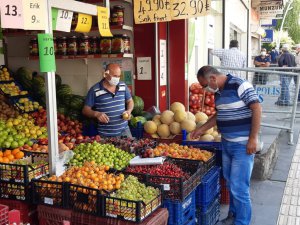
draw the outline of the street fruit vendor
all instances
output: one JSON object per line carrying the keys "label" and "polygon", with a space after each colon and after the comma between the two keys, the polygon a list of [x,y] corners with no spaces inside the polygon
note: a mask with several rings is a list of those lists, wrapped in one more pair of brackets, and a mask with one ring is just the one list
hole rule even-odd
{"label": "street fruit vendor", "polygon": [[222,160],[223,174],[230,192],[230,204],[228,217],[217,224],[250,225],[251,216],[250,181],[254,160],[254,154],[256,151],[261,118],[261,106],[256,92],[251,84],[246,81],[231,75],[232,74],[225,75],[221,73],[213,67],[209,66],[204,66],[198,71],[197,76],[199,83],[209,91],[215,94],[215,102],[217,113],[212,117],[203,125],[191,133],[191,138],[196,138],[202,135],[204,132],[217,124],[222,136],[222,143],[223,147],[222,154]]}
{"label": "street fruit vendor", "polygon": [[85,105],[83,109],[83,114],[88,117],[96,119],[98,122],[97,130],[99,135],[106,137],[110,137],[123,136],[132,137],[128,125],[128,120],[130,119],[131,115],[134,105],[130,92],[127,86],[124,82],[120,82],[121,70],[118,64],[109,64],[106,68],[104,74],[104,78],[89,89],[85,102]]}

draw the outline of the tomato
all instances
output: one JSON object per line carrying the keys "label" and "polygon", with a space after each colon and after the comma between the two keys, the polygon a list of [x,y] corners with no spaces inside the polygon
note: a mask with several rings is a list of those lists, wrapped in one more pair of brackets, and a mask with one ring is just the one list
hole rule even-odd
{"label": "tomato", "polygon": [[210,116],[212,114],[211,111],[212,110],[207,109],[206,112],[207,116]]}
{"label": "tomato", "polygon": [[210,105],[211,104],[211,100],[209,96],[206,96],[205,99],[205,103],[206,105]]}

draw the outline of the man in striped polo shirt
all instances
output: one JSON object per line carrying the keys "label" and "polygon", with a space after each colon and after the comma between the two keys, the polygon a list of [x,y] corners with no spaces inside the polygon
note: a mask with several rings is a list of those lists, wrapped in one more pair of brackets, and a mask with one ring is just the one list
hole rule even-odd
{"label": "man in striped polo shirt", "polygon": [[230,204],[228,217],[218,223],[220,224],[231,225],[249,225],[251,218],[250,181],[252,171],[254,162],[254,154],[256,150],[261,117],[261,106],[257,95],[253,87],[249,82],[233,76],[229,74],[225,75],[221,73],[213,67],[209,66],[203,66],[198,72],[197,76],[199,83],[209,91],[215,93],[215,101],[217,113],[212,117],[202,126],[195,130],[191,135],[192,138],[197,138],[210,128],[216,125],[221,133],[223,149],[222,154],[223,174],[230,192]]}
{"label": "man in striped polo shirt", "polygon": [[120,82],[121,70],[118,64],[109,64],[106,68],[103,79],[99,82],[94,85],[89,91],[86,98],[85,105],[83,109],[83,114],[88,117],[97,119],[98,123],[98,132],[100,136],[109,137],[119,136],[123,136],[132,137],[128,125],[128,120],[130,119],[131,115],[134,105],[130,92],[128,88],[124,82]]}

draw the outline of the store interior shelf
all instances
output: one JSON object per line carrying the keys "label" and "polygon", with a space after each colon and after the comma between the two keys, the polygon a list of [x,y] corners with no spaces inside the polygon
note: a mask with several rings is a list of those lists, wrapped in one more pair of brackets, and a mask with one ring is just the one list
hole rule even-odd
{"label": "store interior shelf", "polygon": [[[102,54],[88,55],[64,56],[58,55],[57,54],[56,59],[86,59],[103,58],[133,58],[133,54],[125,53],[122,53],[118,54]],[[31,56],[30,55],[29,60],[38,60],[39,58],[39,56]]]}

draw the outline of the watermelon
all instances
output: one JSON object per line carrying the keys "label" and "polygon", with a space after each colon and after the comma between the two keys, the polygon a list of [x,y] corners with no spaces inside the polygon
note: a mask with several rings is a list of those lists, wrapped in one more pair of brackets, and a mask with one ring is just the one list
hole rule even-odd
{"label": "watermelon", "polygon": [[61,99],[65,97],[63,96],[70,95],[72,94],[72,90],[70,86],[66,84],[63,84],[58,87],[57,88],[57,97]]}
{"label": "watermelon", "polygon": [[82,109],[84,105],[84,97],[77,95],[72,95],[72,98],[71,98],[69,107],[74,110],[82,110]]}
{"label": "watermelon", "polygon": [[130,121],[130,126],[135,127],[137,127],[137,123],[140,122],[142,123],[140,124],[144,125],[145,122],[147,122],[146,118],[145,118],[141,116],[136,116],[138,117],[132,117]]}
{"label": "watermelon", "polygon": [[133,96],[134,105],[134,109],[133,109],[132,113],[134,116],[138,116],[141,115],[142,112],[144,108],[144,102],[142,98],[138,96]]}
{"label": "watermelon", "polygon": [[34,87],[34,89],[38,89],[40,87],[45,87],[45,80],[44,76],[40,75],[35,75],[37,76],[34,76],[32,80]]}
{"label": "watermelon", "polygon": [[27,80],[31,80],[33,79],[32,75],[33,71],[28,68],[24,67],[20,67],[16,72],[15,74],[15,78],[17,81],[21,81],[22,79]]}
{"label": "watermelon", "polygon": [[62,84],[62,80],[60,76],[61,75],[55,74],[55,79],[56,87],[60,86]]}
{"label": "watermelon", "polygon": [[143,110],[141,116],[142,116],[147,120],[152,120],[153,119],[153,115],[151,113],[144,111]]}
{"label": "watermelon", "polygon": [[62,114],[67,115],[68,113],[68,109],[62,106],[58,106],[57,108],[57,112]]}

